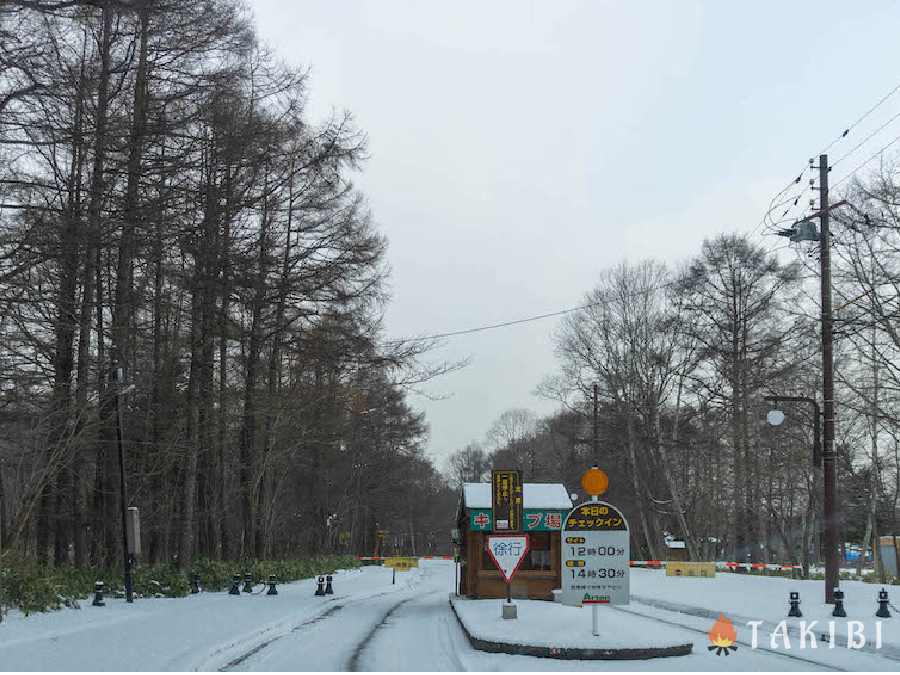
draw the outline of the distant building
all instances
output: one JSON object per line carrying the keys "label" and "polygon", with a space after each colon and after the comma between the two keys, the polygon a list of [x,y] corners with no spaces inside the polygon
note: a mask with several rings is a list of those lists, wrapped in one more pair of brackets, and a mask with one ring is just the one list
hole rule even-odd
{"label": "distant building", "polygon": [[[573,506],[565,486],[560,483],[525,483],[523,487],[523,532],[529,534],[530,550],[511,585],[512,597],[552,600],[552,589],[561,588],[560,559],[560,536],[565,517]],[[506,585],[486,551],[486,535],[491,533],[491,483],[464,483],[457,515],[461,564],[460,593],[474,598],[501,598],[506,596]]]}

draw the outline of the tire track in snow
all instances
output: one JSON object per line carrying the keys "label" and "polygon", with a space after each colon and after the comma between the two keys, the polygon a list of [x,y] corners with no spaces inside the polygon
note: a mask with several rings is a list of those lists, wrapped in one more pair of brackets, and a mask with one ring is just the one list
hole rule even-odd
{"label": "tire track in snow", "polygon": [[395,611],[415,598],[411,597],[400,601],[391,606],[383,616],[380,621],[375,624],[359,643],[355,647],[353,652],[348,662],[347,672],[358,672],[359,658],[373,637],[388,621]]}
{"label": "tire track in snow", "polygon": [[[365,594],[361,597],[356,597],[352,595],[341,595],[325,601],[330,602],[340,601],[344,603],[332,607],[311,617],[283,632],[261,642],[257,642],[250,648],[230,660],[224,665],[216,669],[220,672],[228,672],[240,666],[269,647],[294,633],[300,632],[326,619],[330,618],[338,611],[349,605],[357,604],[361,601],[366,602],[387,596],[402,593],[407,593],[415,589],[423,579],[419,577],[407,582],[406,589],[395,588],[386,591],[369,594]],[[367,635],[366,640],[375,632],[379,624],[376,624],[375,628]],[[361,651],[361,646],[357,645],[356,649]],[[388,613],[396,608],[395,604]],[[414,599],[410,597],[402,602]],[[384,615],[380,621],[384,621]]]}
{"label": "tire track in snow", "polygon": [[[287,636],[285,635],[280,635],[263,642],[246,652],[230,661],[225,665],[218,669],[221,672],[226,672],[238,666],[273,643]],[[317,623],[327,618],[336,612],[344,608],[345,605],[335,605],[319,615],[305,621],[293,627],[290,632],[296,632],[307,626]]]}
{"label": "tire track in snow", "polygon": [[[422,595],[414,595],[401,600],[390,607],[375,624],[371,629],[356,645],[350,658],[346,669],[350,672],[360,672],[360,658],[371,645],[378,632],[386,626],[390,625],[390,620],[396,612],[411,602],[422,602],[431,596],[438,594],[442,595],[446,592],[442,590],[435,590]],[[434,626],[438,633],[436,639],[441,649],[455,667],[456,672],[467,671],[467,669],[454,651],[450,642],[449,629],[450,625],[444,615],[441,626]],[[440,568],[425,568],[429,570],[417,581],[416,586],[444,571]]]}

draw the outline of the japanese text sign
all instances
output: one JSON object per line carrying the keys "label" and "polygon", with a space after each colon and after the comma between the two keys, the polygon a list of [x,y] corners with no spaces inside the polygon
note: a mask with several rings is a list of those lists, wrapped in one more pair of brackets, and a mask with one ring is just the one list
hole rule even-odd
{"label": "japanese text sign", "polygon": [[502,531],[517,532],[522,531],[523,491],[520,472],[516,470],[492,470],[492,505],[493,531]]}
{"label": "japanese text sign", "polygon": [[591,604],[607,604],[616,605],[629,603],[629,571],[630,546],[627,520],[617,508],[608,503],[600,501],[589,501],[577,506],[568,514],[563,525],[561,548],[562,589],[561,602],[572,605]]}
{"label": "japanese text sign", "polygon": [[515,575],[529,550],[529,535],[489,535],[486,542],[487,552],[505,581],[509,583]]}

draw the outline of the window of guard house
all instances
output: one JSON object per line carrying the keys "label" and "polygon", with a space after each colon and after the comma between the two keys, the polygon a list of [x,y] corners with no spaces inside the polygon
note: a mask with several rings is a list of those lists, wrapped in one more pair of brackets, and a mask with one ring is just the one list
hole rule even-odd
{"label": "window of guard house", "polygon": [[[525,559],[519,567],[520,571],[525,570],[548,571],[552,569],[551,555],[550,532],[539,532],[537,533],[530,533],[529,552]],[[486,543],[482,555],[482,570],[496,571],[496,566],[487,551]]]}
{"label": "window of guard house", "polygon": [[551,557],[550,532],[530,533],[530,549],[527,560],[523,562],[521,569],[548,571],[552,569]]}

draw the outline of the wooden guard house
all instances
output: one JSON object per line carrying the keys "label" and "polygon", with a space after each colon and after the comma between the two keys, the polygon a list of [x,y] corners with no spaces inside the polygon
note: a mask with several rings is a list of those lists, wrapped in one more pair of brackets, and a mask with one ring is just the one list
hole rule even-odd
{"label": "wooden guard house", "polygon": [[[524,483],[522,532],[529,535],[530,549],[511,585],[512,597],[553,600],[552,590],[561,588],[560,557],[560,540],[562,526],[572,505],[566,489],[561,483]],[[492,512],[491,483],[464,483],[457,518],[461,564],[460,593],[473,598],[506,598],[506,585],[486,551],[486,535],[491,534]]]}

